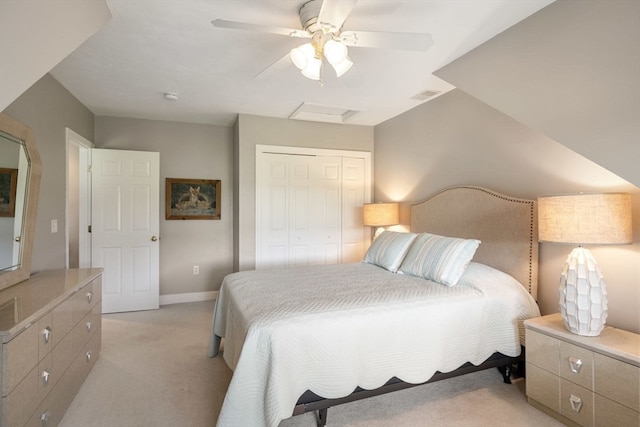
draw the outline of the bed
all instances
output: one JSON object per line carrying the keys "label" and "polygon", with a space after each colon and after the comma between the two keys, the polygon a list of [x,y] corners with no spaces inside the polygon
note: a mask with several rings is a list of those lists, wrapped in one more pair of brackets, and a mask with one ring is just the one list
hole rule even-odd
{"label": "bed", "polygon": [[[464,186],[445,189],[411,208],[411,233],[384,232],[371,246],[363,263],[302,267],[233,273],[224,279],[213,313],[209,357],[216,357],[224,337],[223,358],[234,372],[218,420],[218,426],[277,426],[282,419],[305,412],[318,411],[320,424],[326,423],[327,407],[490,367],[506,368],[524,359],[522,320],[540,315],[535,300],[537,293],[537,226],[535,201],[506,196],[480,187]],[[503,368],[506,381],[510,374]]]}

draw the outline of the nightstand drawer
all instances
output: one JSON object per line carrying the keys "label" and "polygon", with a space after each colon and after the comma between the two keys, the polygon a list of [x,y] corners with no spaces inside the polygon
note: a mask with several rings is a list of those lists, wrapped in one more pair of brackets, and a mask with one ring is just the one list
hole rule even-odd
{"label": "nightstand drawer", "polygon": [[564,379],[560,379],[560,412],[561,414],[582,426],[589,427],[593,426],[593,392]]}
{"label": "nightstand drawer", "polygon": [[593,391],[593,352],[587,349],[562,341],[560,343],[560,376],[572,382]]}
{"label": "nightstand drawer", "polygon": [[633,427],[640,426],[640,413],[597,394],[594,395],[595,417],[595,426],[600,427]]}
{"label": "nightstand drawer", "polygon": [[596,353],[594,356],[595,369],[594,374],[595,378],[594,391],[636,411],[640,411],[640,368]]}
{"label": "nightstand drawer", "polygon": [[556,412],[560,413],[560,403],[559,396],[560,388],[559,377],[545,370],[541,369],[527,361],[526,366],[527,377],[526,380],[526,393],[528,398],[532,399]]}
{"label": "nightstand drawer", "polygon": [[526,332],[526,361],[558,376],[559,372],[558,359],[559,361],[559,341],[556,339],[546,335],[527,329]]}

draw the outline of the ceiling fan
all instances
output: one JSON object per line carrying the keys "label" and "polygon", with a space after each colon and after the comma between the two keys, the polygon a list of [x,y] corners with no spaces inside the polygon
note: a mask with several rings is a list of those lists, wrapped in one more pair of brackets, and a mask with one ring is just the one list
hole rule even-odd
{"label": "ceiling fan", "polygon": [[218,19],[211,21],[215,27],[261,32],[299,38],[310,39],[310,41],[293,49],[282,58],[264,70],[260,74],[290,59],[306,78],[321,81],[321,72],[324,59],[332,66],[339,78],[352,68],[353,64],[348,55],[348,47],[397,49],[415,51],[426,51],[433,43],[431,35],[424,33],[411,33],[360,31],[343,31],[343,25],[358,0],[310,0],[301,6],[299,13],[302,29],[294,29]]}

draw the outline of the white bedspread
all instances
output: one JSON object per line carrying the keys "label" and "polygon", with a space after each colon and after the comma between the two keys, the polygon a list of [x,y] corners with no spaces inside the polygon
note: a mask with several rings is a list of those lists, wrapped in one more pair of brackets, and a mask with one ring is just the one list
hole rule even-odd
{"label": "white bedspread", "polygon": [[347,396],[358,386],[367,389],[378,388],[394,376],[409,383],[426,382],[436,371],[449,372],[468,362],[478,365],[495,352],[516,357],[520,352],[519,324],[522,319],[539,316],[538,306],[524,288],[508,275],[480,264],[471,263],[457,286],[448,287],[411,276],[391,273],[372,264],[359,263],[234,273],[225,278],[214,311],[212,333],[224,338],[224,359],[234,372],[228,389],[217,425],[222,427],[239,426],[277,426],[282,419],[290,417],[299,395],[308,390],[328,399]]}

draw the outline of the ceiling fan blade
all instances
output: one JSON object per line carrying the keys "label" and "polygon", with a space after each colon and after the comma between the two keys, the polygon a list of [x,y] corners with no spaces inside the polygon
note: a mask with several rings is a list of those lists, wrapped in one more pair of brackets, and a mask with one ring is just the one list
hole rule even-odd
{"label": "ceiling fan blade", "polygon": [[357,0],[323,0],[318,18],[318,22],[323,26],[331,26],[336,32],[340,30],[342,26],[357,2]]}
{"label": "ceiling fan blade", "polygon": [[294,65],[293,64],[288,51],[286,54],[258,73],[253,77],[257,80],[265,80],[276,74],[277,74]]}
{"label": "ceiling fan blade", "polygon": [[306,31],[298,29],[292,29],[281,27],[256,24],[218,19],[211,21],[214,27],[251,31],[274,34],[292,37],[305,38],[310,38],[311,34]]}
{"label": "ceiling fan blade", "polygon": [[345,31],[339,34],[339,39],[348,46],[360,47],[379,48],[416,51],[425,51],[434,44],[431,34],[421,33],[402,33],[386,32],[364,31]]}

